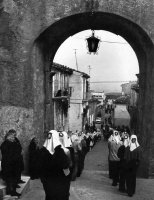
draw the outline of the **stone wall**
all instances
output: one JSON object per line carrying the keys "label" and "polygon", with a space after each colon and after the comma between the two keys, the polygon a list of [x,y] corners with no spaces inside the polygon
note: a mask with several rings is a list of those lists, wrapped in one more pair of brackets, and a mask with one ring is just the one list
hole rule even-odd
{"label": "stone wall", "polygon": [[9,106],[0,106],[0,144],[1,144],[7,131],[10,129],[15,129],[17,133],[17,137],[18,137],[22,145],[24,153],[25,170],[26,168],[27,170],[27,157],[28,155],[27,148],[29,144],[30,140],[34,136],[33,133],[34,133],[33,126],[33,122],[34,116],[33,109],[28,109],[23,107]]}

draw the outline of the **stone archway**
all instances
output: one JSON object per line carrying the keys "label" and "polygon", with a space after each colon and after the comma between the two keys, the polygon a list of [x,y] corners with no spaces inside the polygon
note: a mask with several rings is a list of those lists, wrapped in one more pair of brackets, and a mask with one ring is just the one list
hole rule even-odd
{"label": "stone archway", "polygon": [[1,24],[0,35],[0,117],[1,124],[0,129],[0,143],[2,140],[3,136],[8,129],[12,128],[16,129],[25,150],[26,151],[30,138],[35,134],[43,140],[44,124],[50,127],[52,116],[52,105],[50,104],[49,85],[44,82],[49,82],[50,59],[51,62],[58,48],[66,38],[76,33],[87,29],[106,30],[120,35],[128,41],[136,53],[139,62],[140,70],[140,86],[139,117],[140,131],[139,129],[140,140],[143,147],[143,156],[144,164],[142,168],[142,174],[145,178],[154,173],[154,137],[153,133],[154,125],[154,73],[153,69],[154,63],[154,50],[153,46],[154,36],[153,22],[154,14],[154,0],[136,1],[128,0],[127,2],[123,0],[71,0],[73,1],[65,0],[28,0],[17,1],[13,0],[2,0],[0,3],[0,20]]}
{"label": "stone archway", "polygon": [[[152,133],[152,123],[153,115],[150,110],[153,104],[152,96],[153,92],[152,85],[154,84],[152,80],[153,73],[152,72],[152,67],[154,62],[153,53],[153,45],[150,39],[143,29],[141,29],[138,25],[134,23],[129,20],[114,14],[98,12],[90,13],[85,13],[73,15],[62,19],[48,27],[45,31],[42,32],[35,42],[40,52],[43,57],[44,64],[45,68],[45,82],[49,83],[49,74],[51,67],[50,63],[53,59],[55,54],[59,47],[68,37],[86,29],[101,30],[106,30],[114,33],[121,36],[127,40],[134,50],[138,59],[139,63],[140,74],[139,83],[140,87],[139,108],[139,136],[140,142],[143,147],[144,151],[143,156],[144,163],[145,164],[141,165],[142,176],[147,177],[152,173],[152,160],[154,155],[149,153],[152,151],[151,141]],[[45,110],[49,112],[45,114],[45,118],[48,123],[47,128],[51,127],[52,113],[52,109],[49,92],[50,84],[47,84],[46,87],[46,95],[45,99],[47,99],[45,106]],[[35,68],[36,64],[35,62],[33,68]],[[37,66],[40,55],[38,60],[37,58]],[[51,117],[48,119],[49,115]]]}

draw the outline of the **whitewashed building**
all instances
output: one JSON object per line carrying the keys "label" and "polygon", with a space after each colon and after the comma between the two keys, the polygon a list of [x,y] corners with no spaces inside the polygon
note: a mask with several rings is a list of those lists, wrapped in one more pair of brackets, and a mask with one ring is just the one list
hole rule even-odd
{"label": "whitewashed building", "polygon": [[55,63],[53,63],[52,68],[52,73],[54,73],[54,75],[52,78],[52,99],[54,110],[53,108],[54,112],[53,114],[54,128],[56,130],[63,130],[67,131],[69,128],[69,109],[70,103],[71,89],[69,85],[69,81],[70,77],[73,73],[73,70],[65,66]]}
{"label": "whitewashed building", "polygon": [[54,122],[54,129],[59,130],[71,131],[75,132],[76,130],[81,131],[82,131],[85,122],[88,114],[88,98],[89,84],[88,80],[90,76],[85,73],[78,71],[56,63],[53,63],[52,68],[52,74],[53,72],[52,81],[52,99],[54,110],[53,118]]}
{"label": "whitewashed building", "polygon": [[104,103],[105,98],[106,100],[106,96],[104,92],[91,92],[91,98],[94,99],[98,99],[99,100],[101,105],[105,104]]}
{"label": "whitewashed building", "polygon": [[70,103],[69,112],[69,130],[74,132],[78,130],[78,131],[82,131],[85,123],[87,119],[87,115],[89,114],[89,108],[88,104],[89,94],[89,80],[88,82],[89,76],[88,74],[79,71],[73,70],[73,72],[70,77],[69,84],[69,85],[71,89]]}

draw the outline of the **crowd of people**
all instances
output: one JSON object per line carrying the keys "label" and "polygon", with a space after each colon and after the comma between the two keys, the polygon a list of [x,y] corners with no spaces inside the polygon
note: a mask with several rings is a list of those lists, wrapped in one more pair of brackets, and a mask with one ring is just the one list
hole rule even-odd
{"label": "crowd of people", "polygon": [[[91,133],[85,133],[76,131],[76,133],[69,133],[69,134],[64,131],[59,132],[55,130],[50,130],[42,148],[36,151],[37,155],[39,155],[39,159],[37,159],[39,163],[34,162],[30,162],[31,168],[30,166],[31,172],[30,174],[32,179],[39,177],[41,180],[46,196],[46,200],[54,199],[59,200],[63,199],[64,200],[68,200],[69,196],[70,182],[76,180],[76,178],[80,176],[84,168],[84,162],[86,154],[91,150],[98,140],[100,140],[100,133],[95,132]],[[31,151],[33,145],[30,143],[29,153],[31,161],[36,154]],[[36,173],[37,170],[38,176]],[[35,146],[37,146],[36,144],[35,142]]]}
{"label": "crowd of people", "polygon": [[109,151],[108,159],[109,163],[109,178],[113,179],[112,186],[117,186],[119,182],[119,191],[121,192],[125,192],[127,193],[129,197],[131,197],[135,194],[136,184],[136,178],[137,170],[139,166],[141,159],[141,148],[138,142],[137,136],[133,132],[131,133],[128,128],[124,127],[122,128],[118,127],[114,129],[112,128],[109,129],[108,147]]}
{"label": "crowd of people", "polygon": [[[84,163],[86,155],[95,145],[100,140],[102,136],[100,131],[96,131],[96,129],[91,129],[91,131],[83,132],[76,131],[75,133],[69,132],[52,130],[48,132],[45,140],[43,146],[40,147],[37,137],[33,137],[30,142],[28,150],[29,154],[29,174],[32,179],[40,179],[42,183],[46,195],[45,199],[48,200],[54,199],[59,200],[69,200],[69,190],[71,181],[75,181],[77,177],[80,177],[84,168]],[[141,148],[138,142],[137,136],[133,132],[131,133],[128,128],[123,126],[122,128],[118,127],[103,129],[108,132],[108,138],[102,137],[108,141],[108,147],[109,153],[108,157],[109,167],[109,176],[113,181],[111,186],[117,186],[119,183],[119,192],[128,192],[128,196],[132,197],[135,193],[136,183],[136,174],[141,158]],[[2,158],[1,165],[2,169],[1,174],[3,179],[6,183],[6,193],[12,196],[20,197],[20,194],[15,190],[19,187],[19,183],[25,183],[21,179],[21,173],[24,169],[24,165],[21,145],[15,130],[11,129],[7,133],[3,142],[0,147]]]}
{"label": "crowd of people", "polygon": [[[47,133],[48,134],[42,147],[40,147],[39,142],[37,137],[33,137],[30,142],[28,150],[29,156],[29,160],[28,164],[29,172],[31,179],[36,179],[40,178],[46,195],[45,199],[48,200],[54,199],[59,200],[69,200],[69,194],[70,182],[76,180],[76,178],[80,176],[84,168],[84,162],[86,154],[93,148],[97,141],[101,139],[101,133],[96,131],[87,132],[85,133],[77,131],[74,133],[67,133],[64,131],[60,131],[52,130]],[[6,194],[14,196],[20,197],[20,193],[15,190],[19,187],[18,183],[25,183],[21,179],[21,173],[24,169],[24,165],[22,153],[22,148],[20,143],[16,136],[16,131],[12,129],[7,132],[7,133],[3,142],[0,147],[2,156],[1,165],[2,169],[1,173],[2,177],[6,184]]]}

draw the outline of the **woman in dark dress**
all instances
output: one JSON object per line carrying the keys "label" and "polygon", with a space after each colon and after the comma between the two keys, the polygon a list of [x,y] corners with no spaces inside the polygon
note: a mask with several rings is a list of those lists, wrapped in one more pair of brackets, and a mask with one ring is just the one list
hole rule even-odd
{"label": "woman in dark dress", "polygon": [[132,197],[135,193],[136,185],[136,175],[137,171],[141,158],[141,148],[137,140],[137,136],[135,135],[131,135],[129,146],[125,149],[125,153],[126,167],[126,183],[128,196]]}
{"label": "woman in dark dress", "polygon": [[72,181],[75,181],[76,177],[80,175],[80,162],[79,164],[80,160],[80,157],[81,153],[80,155],[81,150],[81,146],[80,144],[78,135],[75,133],[76,134],[72,134],[71,138],[72,144],[74,151],[74,160],[73,164],[72,177]]}
{"label": "woman in dark dress", "polygon": [[[74,173],[74,172],[76,168],[76,155],[75,150],[73,146],[73,144],[70,137],[68,135],[65,131],[61,131],[63,132],[59,132],[59,135],[60,141],[62,144],[62,146],[70,150],[67,153],[67,154],[69,161],[69,168],[70,174],[69,174],[71,182],[72,181],[73,181],[77,174],[77,170],[75,174]],[[68,189],[70,188],[70,184],[68,184]]]}
{"label": "woman in dark dress", "polygon": [[85,155],[86,157],[87,150],[86,139],[85,141],[84,133],[82,133],[80,137],[81,145],[81,150],[82,148],[81,153],[81,173],[83,171],[84,167]]}
{"label": "woman in dark dress", "polygon": [[28,152],[29,150],[29,174],[32,180],[35,179],[39,178],[39,163],[40,163],[38,159],[39,157],[39,148],[38,141],[36,137],[33,137],[29,145]]}
{"label": "woman in dark dress", "polygon": [[70,174],[70,168],[69,170],[70,164],[70,160],[68,155],[70,154],[68,149],[64,147],[60,141],[58,132],[52,129],[49,133],[48,137],[45,141],[44,145],[43,146],[40,150],[40,164],[41,162],[40,171],[40,178],[43,185],[46,196],[45,200],[67,200],[69,199],[69,195],[70,179],[71,179]]}
{"label": "woman in dark dress", "polygon": [[119,191],[122,192],[126,192],[126,163],[125,154],[125,150],[128,146],[130,141],[129,135],[126,133],[124,133],[122,140],[123,138],[123,145],[119,147],[118,152],[117,154],[120,159],[119,172]]}
{"label": "woman in dark dress", "polygon": [[0,148],[1,149],[2,157],[1,165],[2,167],[2,177],[3,179],[6,183],[6,193],[12,196],[20,196],[20,194],[16,192],[16,189],[18,181],[19,176],[20,162],[20,156],[21,156],[19,147],[15,139],[15,130],[11,129],[12,130],[9,130],[5,137],[5,139]]}

